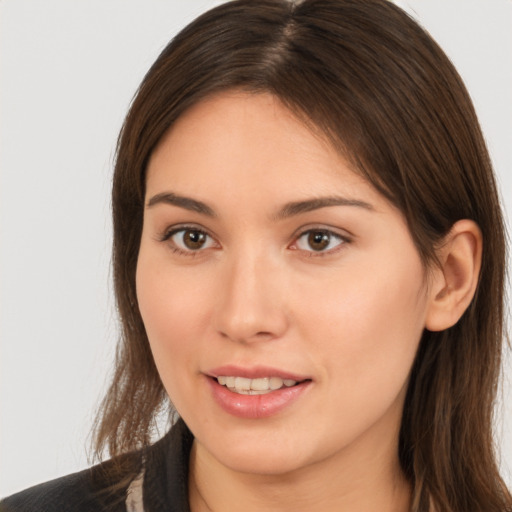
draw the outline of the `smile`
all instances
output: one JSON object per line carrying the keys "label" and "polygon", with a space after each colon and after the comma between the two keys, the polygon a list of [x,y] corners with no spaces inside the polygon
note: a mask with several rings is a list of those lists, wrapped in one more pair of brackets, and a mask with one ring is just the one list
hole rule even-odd
{"label": "smile", "polygon": [[233,416],[246,419],[261,419],[279,414],[296,402],[312,388],[313,380],[308,376],[290,373],[283,370],[269,367],[259,366],[250,368],[231,365],[226,365],[207,372],[205,381],[208,385],[212,397],[217,405],[227,413]]}
{"label": "smile", "polygon": [[236,376],[218,376],[217,380],[219,384],[226,387],[231,391],[235,393],[249,395],[261,395],[273,392],[285,387],[291,387],[296,385],[297,381],[290,379],[283,379],[279,377],[270,377],[254,378],[254,379]]}

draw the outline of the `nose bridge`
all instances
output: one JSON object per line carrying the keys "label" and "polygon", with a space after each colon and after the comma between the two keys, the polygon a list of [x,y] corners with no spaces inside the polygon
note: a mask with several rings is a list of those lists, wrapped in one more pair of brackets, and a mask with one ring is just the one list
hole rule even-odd
{"label": "nose bridge", "polygon": [[282,298],[279,292],[279,272],[278,265],[264,251],[251,249],[242,250],[232,254],[224,263],[223,280],[217,303],[217,314],[218,330],[222,335],[235,341],[246,342],[276,338],[282,335],[286,328],[287,324],[286,314]]}

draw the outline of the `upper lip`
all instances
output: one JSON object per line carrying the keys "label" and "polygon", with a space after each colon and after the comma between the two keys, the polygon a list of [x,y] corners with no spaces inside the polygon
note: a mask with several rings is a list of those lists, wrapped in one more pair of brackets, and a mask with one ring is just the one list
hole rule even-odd
{"label": "upper lip", "polygon": [[301,375],[277,368],[266,366],[257,366],[245,367],[234,365],[224,365],[212,369],[206,372],[208,376],[216,378],[220,376],[234,376],[243,377],[251,379],[270,377],[278,377],[282,379],[289,379],[298,382],[306,380],[311,380],[311,378],[305,375]]}

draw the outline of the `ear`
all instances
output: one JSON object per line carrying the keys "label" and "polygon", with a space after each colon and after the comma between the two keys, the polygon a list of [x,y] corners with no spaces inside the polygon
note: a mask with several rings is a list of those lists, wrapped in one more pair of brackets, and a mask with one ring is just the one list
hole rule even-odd
{"label": "ear", "polygon": [[470,220],[464,219],[455,223],[445,238],[442,245],[437,252],[439,266],[434,268],[429,285],[429,303],[426,317],[425,326],[428,330],[435,331],[444,330],[456,324],[469,305],[473,297],[477,286],[481,264],[482,250],[482,235],[480,229],[476,223]]}

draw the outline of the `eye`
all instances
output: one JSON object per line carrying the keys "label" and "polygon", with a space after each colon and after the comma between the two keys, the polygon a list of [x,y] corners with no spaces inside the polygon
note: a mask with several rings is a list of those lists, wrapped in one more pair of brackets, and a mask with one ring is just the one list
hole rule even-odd
{"label": "eye", "polygon": [[163,241],[170,241],[173,245],[175,250],[182,252],[195,252],[211,248],[217,245],[213,238],[205,232],[197,228],[187,227],[183,227],[181,228],[172,230],[166,234]]}
{"label": "eye", "polygon": [[347,241],[345,238],[338,234],[328,230],[320,229],[312,229],[301,234],[290,248],[310,252],[323,253],[330,252]]}

